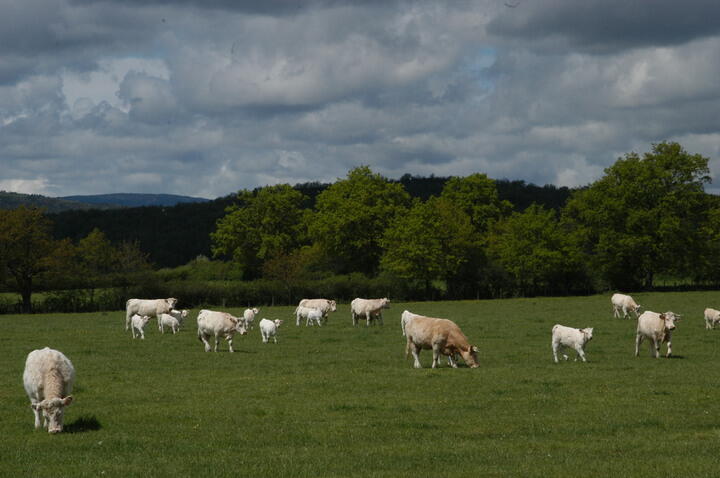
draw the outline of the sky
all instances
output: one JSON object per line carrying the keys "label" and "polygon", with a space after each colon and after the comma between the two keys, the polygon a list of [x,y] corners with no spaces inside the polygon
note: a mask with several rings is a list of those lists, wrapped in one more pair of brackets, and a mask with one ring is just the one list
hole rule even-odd
{"label": "sky", "polygon": [[[650,152],[653,143],[676,140],[689,152],[708,156],[712,178],[720,176],[720,2],[713,0],[456,0],[447,2],[380,0],[204,0],[0,0],[0,190],[56,196],[123,192],[176,194],[212,198],[275,183],[334,182],[355,166],[366,165],[390,179],[409,175],[464,176],[480,171],[492,178],[574,187],[590,184],[626,152]],[[708,191],[720,193],[720,186],[710,185]]]}

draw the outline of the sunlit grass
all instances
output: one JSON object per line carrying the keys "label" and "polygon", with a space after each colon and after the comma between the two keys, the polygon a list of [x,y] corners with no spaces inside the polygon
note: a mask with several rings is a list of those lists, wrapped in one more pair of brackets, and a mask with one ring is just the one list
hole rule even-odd
{"label": "sunlit grass", "polygon": [[[720,305],[720,292],[633,295],[645,308],[657,311],[671,310],[685,315],[673,337],[675,359],[651,359],[646,346],[638,359],[633,356],[635,321],[613,319],[608,296],[399,304],[385,312],[385,327],[352,327],[348,306],[341,305],[326,327],[295,327],[291,307],[263,308],[260,317],[287,319],[279,332],[279,344],[262,344],[258,328],[245,337],[236,337],[234,355],[223,341],[220,353],[205,353],[193,327],[196,310],[179,335],[161,335],[152,321],[142,342],[124,331],[124,313],[0,316],[0,398],[4,413],[0,415],[0,474],[4,476],[310,476],[544,476],[566,474],[589,476],[706,476],[716,475],[720,444],[720,331],[705,331],[702,310]],[[76,402],[66,410],[66,433],[56,436],[34,430],[32,415],[21,382],[26,353],[46,345],[63,351],[77,367]],[[480,349],[481,368],[415,370],[406,358],[398,318],[404,308],[420,313],[454,319]],[[587,346],[588,363],[552,363],[550,328],[556,323],[578,327],[595,326],[594,338]],[[423,366],[430,366],[430,351],[420,354]]]}

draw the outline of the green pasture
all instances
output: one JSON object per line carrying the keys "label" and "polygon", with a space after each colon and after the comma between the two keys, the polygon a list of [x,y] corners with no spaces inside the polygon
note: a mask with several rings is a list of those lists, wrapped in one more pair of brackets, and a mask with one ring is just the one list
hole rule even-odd
{"label": "green pasture", "polygon": [[[613,319],[608,296],[395,304],[385,312],[385,326],[352,328],[348,304],[340,305],[325,327],[295,327],[291,307],[261,308],[260,317],[285,319],[277,344],[263,344],[257,327],[244,337],[236,336],[234,355],[223,341],[220,353],[205,353],[194,329],[196,310],[178,335],[158,333],[155,320],[148,325],[144,342],[124,331],[124,313],[0,316],[0,431],[0,476],[206,476],[301,477],[640,476],[720,476],[720,330],[705,331],[702,313],[706,306],[720,307],[720,292],[633,294],[646,309],[684,314],[673,337],[674,359],[651,359],[647,346],[634,358],[635,320]],[[21,382],[26,353],[46,345],[62,351],[73,361],[77,372],[74,403],[66,410],[66,432],[53,436],[33,429],[33,416]],[[480,369],[448,368],[414,370],[406,357],[398,318],[405,308],[417,313],[453,319],[480,350]],[[556,323],[577,327],[594,326],[594,338],[586,349],[589,362],[552,363],[550,329]],[[424,350],[420,360],[429,368],[431,353]]]}

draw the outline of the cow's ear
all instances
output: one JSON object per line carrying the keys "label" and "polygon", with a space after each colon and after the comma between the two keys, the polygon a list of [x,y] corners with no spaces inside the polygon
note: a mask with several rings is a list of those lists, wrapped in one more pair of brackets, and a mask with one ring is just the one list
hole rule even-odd
{"label": "cow's ear", "polygon": [[68,406],[72,403],[74,399],[72,395],[69,395],[63,399],[62,403],[64,406]]}
{"label": "cow's ear", "polygon": [[475,346],[471,346],[471,351],[477,353],[479,352],[478,348]]}
{"label": "cow's ear", "polygon": [[666,318],[665,314],[661,313],[659,316],[660,319],[665,320]]}

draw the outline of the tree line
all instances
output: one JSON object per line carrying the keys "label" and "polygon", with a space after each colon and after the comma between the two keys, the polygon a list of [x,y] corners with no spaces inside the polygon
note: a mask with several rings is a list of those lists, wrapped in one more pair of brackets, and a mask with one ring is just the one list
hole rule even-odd
{"label": "tree line", "polygon": [[[293,302],[299,295],[319,291],[336,298],[384,290],[387,295],[408,299],[479,298],[540,295],[586,294],[604,290],[633,290],[654,288],[659,277],[671,277],[695,284],[717,284],[720,258],[720,201],[703,190],[709,179],[708,158],[687,152],[678,143],[662,141],[643,154],[627,153],[604,171],[604,176],[586,187],[571,191],[566,188],[537,188],[543,204],[533,203],[518,193],[521,208],[500,196],[500,191],[528,191],[524,182],[495,181],[480,172],[465,177],[421,178],[405,175],[398,181],[389,180],[365,166],[355,168],[333,184],[310,183],[301,188],[285,184],[241,191],[235,197],[214,201],[212,215],[200,214],[206,223],[212,217],[211,234],[190,226],[193,212],[209,205],[186,204],[171,209],[187,213],[188,221],[168,217],[169,208],[138,208],[126,211],[126,217],[158,239],[206,245],[212,260],[201,257],[182,266],[153,272],[144,246],[128,236],[110,240],[104,230],[94,229],[81,237],[53,239],[51,219],[35,208],[0,212],[0,281],[21,294],[24,311],[32,307],[29,295],[38,282],[43,289],[124,289],[140,284],[159,293],[178,291],[201,302],[232,296],[236,302],[244,298],[231,290],[242,290],[256,302]],[[123,211],[101,211],[115,216]],[[70,212],[85,216],[93,211]]]}

